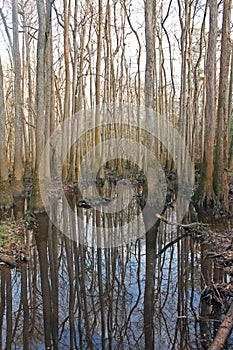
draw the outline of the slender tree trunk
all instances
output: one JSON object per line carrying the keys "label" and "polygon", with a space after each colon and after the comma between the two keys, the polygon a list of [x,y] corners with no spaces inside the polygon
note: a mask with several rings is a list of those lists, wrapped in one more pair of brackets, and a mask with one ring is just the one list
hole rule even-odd
{"label": "slender tree trunk", "polygon": [[14,97],[15,119],[15,135],[14,158],[14,163],[13,186],[13,194],[17,196],[17,195],[21,195],[24,189],[23,184],[23,172],[22,149],[22,116],[23,112],[22,107],[22,97],[21,93],[22,89],[21,63],[21,61],[19,46],[19,40],[18,15],[18,0],[12,0],[12,13],[13,35],[13,51],[14,73]]}
{"label": "slender tree trunk", "polygon": [[[70,2],[66,0],[64,0],[64,53],[65,75],[65,89],[64,104],[64,108],[63,121],[64,121],[70,117],[70,87],[71,83],[70,78],[70,73],[69,52],[70,48],[69,41],[69,35],[70,13]],[[65,159],[67,159],[63,165],[62,179],[66,181],[68,180],[68,170],[69,168],[70,156],[68,152]],[[71,133],[71,129],[66,136],[64,132],[63,142],[66,143],[70,144]]]}
{"label": "slender tree trunk", "polygon": [[229,92],[228,111],[228,115],[229,121],[228,119],[229,125],[229,154],[228,167],[230,171],[232,170],[233,172],[233,112],[232,104],[233,100],[232,96],[233,92],[233,45],[232,43],[231,56],[231,66],[230,83]]}
{"label": "slender tree trunk", "polygon": [[41,281],[41,285],[43,308],[44,330],[44,338],[46,350],[51,348],[52,330],[52,322],[51,324],[52,317],[51,294],[51,290],[49,278],[49,270],[47,250],[48,246],[48,223],[49,225],[47,214],[42,213],[37,216],[38,224],[37,232],[35,232],[35,236],[38,253],[39,259],[40,271]]}
{"label": "slender tree trunk", "polygon": [[[98,0],[98,9],[99,13],[98,18],[98,25],[97,46],[97,50],[96,71],[96,104],[95,125],[95,146],[98,146],[101,142],[101,126],[99,126],[101,116],[100,114],[101,92],[101,88],[100,84],[101,80],[101,71],[102,51],[102,47],[103,23],[102,25],[103,17],[103,7],[102,0]],[[104,175],[104,171],[103,167],[101,167],[98,172],[98,177],[103,179]],[[98,147],[97,149],[96,147],[96,153],[95,155],[97,160],[100,160],[101,155]]]}
{"label": "slender tree trunk", "polygon": [[[150,220],[155,214],[153,208],[150,208],[144,215],[144,220],[147,232],[146,235],[146,278],[144,300],[144,322],[145,344],[145,348],[148,350],[154,349],[154,344],[153,315],[154,305],[153,301],[154,295],[155,271],[155,247],[157,228],[155,225],[150,229]],[[153,81],[154,83],[153,75],[155,63],[154,58],[155,58],[154,51],[154,25],[155,7],[153,0],[146,0],[145,5],[145,25],[146,47],[146,60],[145,83],[145,104],[148,109],[146,115],[146,123],[153,123],[152,117],[150,112],[154,105],[153,96]],[[148,136],[147,143],[147,147],[151,147],[152,139]]]}
{"label": "slender tree trunk", "polygon": [[154,61],[154,43],[153,45],[154,36],[153,34],[154,30],[153,26],[154,22],[153,17],[154,19],[154,2],[151,0],[147,0],[145,4],[145,25],[146,47],[146,62],[145,83],[145,102],[146,108],[152,108],[153,106],[153,81]]}

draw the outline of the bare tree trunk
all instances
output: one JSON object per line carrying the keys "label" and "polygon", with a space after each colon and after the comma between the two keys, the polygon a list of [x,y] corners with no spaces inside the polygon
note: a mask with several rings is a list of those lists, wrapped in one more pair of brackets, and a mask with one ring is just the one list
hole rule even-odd
{"label": "bare tree trunk", "polygon": [[44,332],[44,339],[46,348],[49,349],[51,348],[52,328],[52,324],[51,322],[52,318],[51,295],[51,290],[49,278],[48,273],[49,272],[48,265],[48,257],[47,253],[48,239],[48,218],[47,214],[39,214],[37,218],[38,222],[38,226],[37,231],[35,234],[36,243],[38,252],[40,268],[41,284],[42,297],[43,305]]}
{"label": "bare tree trunk", "polygon": [[[153,301],[154,295],[155,271],[155,247],[157,227],[155,226],[149,229],[150,225],[150,218],[155,214],[152,207],[150,211],[148,209],[144,216],[145,225],[147,230],[146,237],[146,278],[144,300],[144,321],[145,343],[145,348],[149,350],[155,349],[154,348],[153,313],[154,305]],[[146,0],[145,5],[145,25],[146,47],[146,60],[145,83],[145,104],[147,109],[146,120],[147,123],[153,123],[151,112],[154,104],[153,97],[153,81],[154,83],[153,75],[155,63],[154,58],[155,58],[154,51],[154,27],[155,5],[153,0]],[[148,147],[151,147],[152,140],[149,136],[147,142]]]}
{"label": "bare tree trunk", "polygon": [[[66,0],[64,0],[64,53],[65,75],[65,89],[64,104],[63,121],[69,118],[70,116],[70,83],[71,85],[70,77],[70,73],[69,52],[70,47],[69,42],[69,35],[70,13],[70,2]],[[68,180],[68,173],[70,157],[69,152],[66,156],[66,160],[63,166],[62,178],[66,181]],[[63,140],[63,142],[66,143],[70,144],[71,133],[71,129],[66,136],[64,133]]]}
{"label": "bare tree trunk", "polygon": [[[41,0],[37,0],[37,9],[39,20],[39,28],[37,50],[36,89],[36,151],[35,168],[30,205],[33,210],[44,211],[44,205],[40,196],[39,177],[39,171],[41,163],[41,155],[43,151],[45,144],[45,119],[50,117],[47,115],[50,111],[49,105],[46,99],[46,87],[47,83],[46,78],[46,69],[48,69],[46,57],[46,54],[50,54],[48,47],[50,33],[51,19],[51,10],[52,2],[47,1],[46,8]],[[40,175],[45,178],[47,171],[44,170]],[[49,125],[48,120],[46,122],[47,127]],[[42,164],[42,166],[46,167],[46,164]],[[48,105],[46,107],[46,100]]]}
{"label": "bare tree trunk", "polygon": [[[99,13],[98,18],[98,25],[97,46],[97,50],[96,71],[96,104],[95,125],[95,146],[99,145],[101,142],[101,126],[99,126],[101,120],[100,119],[101,117],[100,113],[101,95],[101,88],[100,84],[101,80],[101,71],[102,49],[102,41],[103,23],[102,25],[103,17],[103,7],[102,0],[98,0],[98,9]],[[104,168],[102,167],[101,166],[98,172],[98,177],[103,179],[104,175]],[[97,157],[95,158],[100,160],[101,155],[99,149],[99,147],[97,147],[95,156]]]}
{"label": "bare tree trunk", "polygon": [[214,162],[214,189],[218,202],[224,210],[228,210],[228,174],[227,170],[228,164],[228,111],[229,85],[229,77],[230,55],[230,41],[231,43],[230,34],[231,8],[231,0],[224,0],[223,18],[222,27],[221,51],[220,66],[219,89],[217,119],[216,144]]}
{"label": "bare tree trunk", "polygon": [[206,79],[206,96],[205,119],[204,151],[204,154],[197,197],[200,206],[205,206],[212,205],[213,199],[213,169],[214,147],[215,124],[216,116],[216,105],[215,101],[216,89],[216,55],[217,33],[218,11],[217,4],[217,0],[210,0],[209,3],[210,14],[209,19],[209,31],[208,42],[207,57],[205,69]]}
{"label": "bare tree trunk", "polygon": [[228,111],[228,115],[229,121],[228,119],[229,125],[229,153],[228,168],[231,170],[233,170],[233,113],[232,104],[233,100],[232,96],[233,90],[233,45],[232,43],[231,56],[231,66],[230,83],[229,92]]}
{"label": "bare tree trunk", "polygon": [[27,291],[28,293],[28,285],[27,270],[27,266],[22,266],[21,269],[21,299],[23,307],[23,348],[26,350],[30,349],[29,348],[29,327],[28,329],[29,321],[29,313],[28,296]]}
{"label": "bare tree trunk", "polygon": [[151,0],[147,0],[145,4],[145,24],[146,46],[146,61],[145,84],[145,102],[146,108],[152,108],[153,106],[153,79],[154,63],[155,65],[154,58],[154,43],[153,45],[154,37],[154,16],[153,18],[154,12],[154,2]]}
{"label": "bare tree trunk", "polygon": [[21,63],[21,61],[19,46],[19,40],[18,15],[18,0],[12,0],[12,13],[13,35],[13,50],[14,72],[14,97],[15,119],[15,135],[14,158],[14,165],[13,188],[13,194],[17,196],[17,195],[21,195],[24,189],[23,184],[23,172],[22,149],[22,119],[23,114],[22,105],[22,97],[21,93],[22,89]]}
{"label": "bare tree trunk", "polygon": [[3,72],[2,68],[1,59],[0,60],[0,206],[2,206],[7,207],[12,205],[13,203],[13,199],[12,195],[8,178],[8,166],[6,148],[6,137],[5,132],[6,126],[5,103],[4,99],[3,76]]}
{"label": "bare tree trunk", "polygon": [[11,272],[9,269],[5,271],[6,291],[6,339],[5,350],[11,350],[12,346],[12,322],[13,324],[12,315],[13,308],[12,305],[12,283]]}

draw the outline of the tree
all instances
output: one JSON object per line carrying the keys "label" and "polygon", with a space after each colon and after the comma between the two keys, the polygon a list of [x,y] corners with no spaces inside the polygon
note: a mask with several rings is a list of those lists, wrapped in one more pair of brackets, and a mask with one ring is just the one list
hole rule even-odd
{"label": "tree", "polygon": [[216,141],[214,160],[214,189],[217,200],[217,204],[219,204],[223,210],[228,210],[228,171],[227,173],[228,165],[228,143],[229,133],[228,112],[229,104],[228,106],[229,90],[229,74],[230,62],[231,48],[230,31],[231,9],[231,0],[224,0],[223,15],[222,27],[221,50],[220,65],[219,88],[217,118]]}
{"label": "tree", "polygon": [[231,52],[231,68],[230,79],[229,94],[228,109],[229,127],[229,156],[228,167],[230,171],[233,171],[233,116],[232,111],[233,111],[232,107],[233,97],[232,99],[233,89],[233,45],[232,43]]}
{"label": "tree", "polygon": [[9,182],[8,177],[8,163],[6,149],[6,137],[5,132],[6,128],[5,123],[6,123],[5,108],[4,94],[3,73],[2,64],[0,58],[0,206],[4,206],[5,207],[10,206],[13,204],[13,200]]}
{"label": "tree", "polygon": [[13,195],[21,195],[24,190],[23,183],[23,172],[22,149],[22,128],[23,112],[22,97],[21,93],[22,89],[21,63],[21,59],[19,46],[19,42],[18,13],[18,0],[12,0],[12,13],[13,35],[13,51],[14,73],[14,98],[15,120],[15,136],[14,159],[14,163],[13,186]]}
{"label": "tree", "polygon": [[[101,79],[101,72],[102,42],[103,22],[102,24],[103,18],[103,7],[102,0],[98,0],[98,25],[97,44],[97,48],[96,69],[95,85],[96,89],[96,100],[95,129],[95,146],[98,146],[101,142],[101,127],[99,126],[100,120],[100,113],[101,93],[101,89],[100,85]],[[101,166],[99,170],[98,175],[99,179],[104,177],[104,170],[102,166]],[[96,158],[99,159],[101,155],[97,147],[96,150]]]}
{"label": "tree", "polygon": [[216,55],[217,33],[218,15],[217,0],[209,0],[209,28],[208,43],[206,63],[205,67],[206,83],[205,92],[206,96],[205,117],[205,125],[204,148],[204,153],[203,158],[199,185],[197,193],[197,199],[200,206],[204,206],[206,209],[209,205],[213,206],[213,170],[214,148],[215,127],[216,115],[216,104],[215,100],[216,90]]}
{"label": "tree", "polygon": [[[31,199],[31,208],[35,210],[43,211],[44,209],[40,194],[39,179],[39,171],[41,163],[41,155],[45,145],[45,120],[48,127],[50,124],[49,122],[50,110],[47,98],[47,84],[48,86],[47,77],[48,63],[48,57],[51,53],[49,49],[50,45],[51,12],[53,2],[46,0],[46,7],[42,1],[37,0],[37,8],[39,23],[39,27],[37,49],[37,57],[36,80],[36,152],[35,167]],[[45,166],[49,164],[44,164],[45,170],[41,176],[49,174]],[[49,89],[48,93],[51,97],[51,84],[49,84]],[[50,79],[52,79],[52,75],[50,75]],[[44,177],[43,181],[46,181]]]}
{"label": "tree", "polygon": [[[154,299],[155,270],[155,245],[158,227],[156,224],[151,227],[151,221],[155,214],[152,206],[151,209],[147,210],[144,215],[144,220],[147,233],[146,234],[146,278],[144,300],[144,321],[145,343],[145,348],[149,350],[154,348],[154,332],[153,321]],[[155,63],[154,58],[154,23],[155,7],[153,0],[147,0],[145,3],[145,26],[146,48],[146,59],[145,82],[145,102],[147,110],[146,117],[148,123],[152,122],[151,110],[153,107],[153,75]],[[152,137],[148,136],[147,147],[153,142]],[[146,198],[151,201],[153,198]]]}

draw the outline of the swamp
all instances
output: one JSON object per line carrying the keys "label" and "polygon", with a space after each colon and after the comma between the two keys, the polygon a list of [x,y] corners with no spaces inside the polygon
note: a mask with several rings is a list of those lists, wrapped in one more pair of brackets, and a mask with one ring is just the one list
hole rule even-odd
{"label": "swamp", "polygon": [[0,350],[72,350],[208,350],[233,349],[233,71],[232,0],[226,0],[144,0],[0,0],[0,301]]}

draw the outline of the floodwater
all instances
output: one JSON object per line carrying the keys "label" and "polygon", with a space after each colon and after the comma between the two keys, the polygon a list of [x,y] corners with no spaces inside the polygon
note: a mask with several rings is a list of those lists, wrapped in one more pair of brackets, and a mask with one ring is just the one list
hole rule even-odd
{"label": "floodwater", "polygon": [[[202,244],[189,237],[185,237],[163,251],[165,245],[180,234],[175,227],[161,223],[152,227],[147,235],[135,236],[135,225],[127,227],[130,240],[117,246],[97,247],[91,237],[97,226],[115,228],[117,234],[125,217],[135,215],[130,206],[119,215],[103,214],[94,208],[81,208],[77,206],[78,198],[73,195],[67,197],[74,213],[71,219],[64,209],[61,202],[54,200],[51,206],[53,223],[46,213],[37,215],[37,226],[27,232],[26,239],[30,246],[28,263],[20,266],[16,269],[2,268],[0,272],[1,293],[0,316],[0,349],[107,349],[136,349],[140,350],[147,349],[163,350],[176,349],[206,349],[214,336],[221,319],[221,309],[214,310],[200,298],[204,283],[208,283],[213,279],[217,281],[227,279],[220,269],[214,268],[213,261],[204,257]],[[70,239],[64,231],[60,232],[54,223],[62,222],[64,229],[76,231],[73,237],[82,236],[82,242]],[[24,214],[26,207],[23,200],[18,200],[14,208],[14,214],[18,218]],[[226,348],[230,349],[233,343],[231,337]],[[140,216],[136,224],[143,226]],[[75,221],[82,217],[81,224]],[[123,240],[126,237],[124,227]]]}

